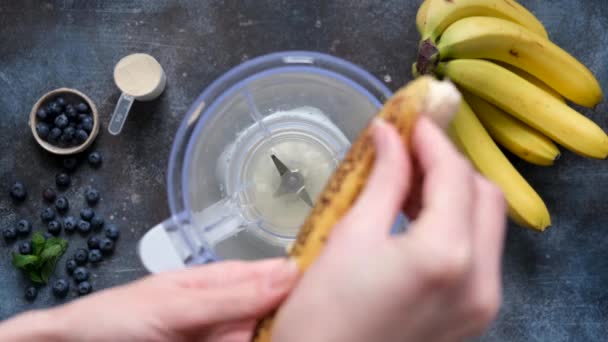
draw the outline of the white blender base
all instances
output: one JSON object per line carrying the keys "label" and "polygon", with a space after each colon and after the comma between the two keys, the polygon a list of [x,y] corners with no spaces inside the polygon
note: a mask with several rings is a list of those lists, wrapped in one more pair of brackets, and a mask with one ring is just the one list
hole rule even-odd
{"label": "white blender base", "polygon": [[139,242],[138,247],[138,252],[140,259],[147,270],[152,273],[157,273],[181,269],[186,267],[180,256],[174,246],[170,237],[165,228],[164,223],[161,223],[148,231]]}

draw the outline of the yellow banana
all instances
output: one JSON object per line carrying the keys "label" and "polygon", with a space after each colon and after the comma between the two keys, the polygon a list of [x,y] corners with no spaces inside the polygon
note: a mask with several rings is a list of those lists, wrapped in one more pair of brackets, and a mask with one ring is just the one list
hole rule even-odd
{"label": "yellow banana", "polygon": [[522,226],[542,231],[549,227],[551,223],[549,212],[544,202],[529,184],[514,167],[490,136],[465,100],[463,100],[459,111],[454,118],[448,130],[451,137],[478,170],[482,174],[497,185],[504,193],[509,209],[509,214],[513,221]]}
{"label": "yellow banana", "polygon": [[510,64],[531,74],[545,83],[568,99],[583,106],[592,107],[602,101],[602,91],[599,83],[590,70],[572,56],[558,46],[547,39],[536,34],[522,26],[503,19],[487,17],[470,17],[458,21],[446,29],[437,45],[440,59],[471,59],[475,58],[497,60]]}
{"label": "yellow banana", "polygon": [[498,143],[522,159],[534,164],[544,166],[553,165],[554,161],[560,156],[560,152],[557,146],[549,139],[544,135],[484,100],[464,90],[462,92],[464,98],[473,110],[492,138]]}
{"label": "yellow banana", "polygon": [[512,21],[528,28],[532,31],[543,37],[549,37],[542,23],[529,11],[514,0],[426,0],[420,7],[417,16],[417,25],[424,41],[429,38],[434,42],[441,35],[445,29],[453,23],[463,18],[474,16],[486,16],[502,18]]}
{"label": "yellow banana", "polygon": [[[330,179],[315,206],[301,228],[297,238],[289,254],[297,263],[301,271],[305,271],[315,260],[324,246],[332,229],[354,203],[365,184],[370,173],[375,156],[375,149],[371,141],[370,131],[366,129],[353,145]],[[458,109],[460,94],[450,82],[439,82],[428,76],[414,80],[394,94],[385,104],[377,115],[395,126],[399,132],[405,145],[409,146],[412,129],[419,115],[431,115],[435,121],[439,120],[447,126],[449,120]],[[272,315],[259,322],[253,341],[258,342],[271,342],[273,319]]]}
{"label": "yellow banana", "polygon": [[495,105],[520,120],[539,131],[556,142],[574,152],[587,157],[604,159],[608,154],[608,137],[602,129],[591,120],[512,72],[489,61],[469,59],[459,59],[439,64],[436,71],[452,80],[463,88]]}
{"label": "yellow banana", "polygon": [[555,90],[539,79],[523,70],[506,63],[497,61],[493,61],[498,65],[502,66],[518,75],[536,86],[549,94],[562,102],[566,102],[563,96]]}

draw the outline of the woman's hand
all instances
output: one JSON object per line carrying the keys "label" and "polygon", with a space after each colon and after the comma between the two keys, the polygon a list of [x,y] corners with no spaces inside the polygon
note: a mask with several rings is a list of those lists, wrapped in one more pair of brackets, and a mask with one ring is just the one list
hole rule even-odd
{"label": "woman's hand", "polygon": [[249,342],[257,319],[275,308],[293,287],[297,277],[296,265],[286,260],[270,260],[259,262],[225,262],[169,273],[152,276],[128,285],[97,293],[57,308],[26,313],[0,325],[0,341],[114,341],[168,341]]}
{"label": "woman's hand", "polygon": [[[502,193],[477,173],[433,123],[423,117],[416,126],[412,142],[418,173],[423,187],[410,189],[413,167],[397,133],[391,126],[381,122],[374,125],[374,140],[378,150],[374,169],[367,185],[355,206],[334,230],[323,253],[305,274],[279,311],[273,335],[277,342],[320,341],[350,342],[455,341],[481,334],[496,315],[501,299],[500,264],[505,227],[505,206]],[[388,232],[397,215],[403,209],[415,215],[407,233],[389,237]],[[408,193],[415,197],[408,199]]]}

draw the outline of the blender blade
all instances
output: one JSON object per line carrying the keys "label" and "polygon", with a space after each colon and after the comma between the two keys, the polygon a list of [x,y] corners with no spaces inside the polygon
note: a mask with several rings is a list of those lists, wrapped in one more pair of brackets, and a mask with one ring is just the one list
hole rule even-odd
{"label": "blender blade", "polygon": [[299,170],[296,169],[292,170],[287,167],[274,153],[271,158],[281,178],[281,182],[277,190],[274,195],[278,197],[288,194],[297,194],[299,198],[303,200],[308,206],[313,207],[313,203],[309,194],[304,185],[304,178]]}

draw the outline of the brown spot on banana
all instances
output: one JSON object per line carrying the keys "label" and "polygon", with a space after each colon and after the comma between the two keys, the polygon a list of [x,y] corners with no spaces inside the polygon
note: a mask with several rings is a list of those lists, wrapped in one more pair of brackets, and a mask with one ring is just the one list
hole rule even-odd
{"label": "brown spot on banana", "polygon": [[[320,198],[301,228],[297,238],[290,250],[289,254],[297,263],[301,272],[305,271],[316,259],[325,245],[334,227],[353,205],[366,183],[375,159],[375,147],[372,141],[370,128],[368,126],[353,144],[345,157],[333,174],[319,198]],[[460,94],[454,85],[448,81],[438,81],[430,76],[423,76],[406,85],[395,93],[385,104],[376,116],[394,125],[402,138],[403,143],[409,148],[411,135],[415,124],[420,115],[427,115],[445,129],[460,106]],[[253,339],[254,342],[270,342],[272,338],[273,321],[275,312],[258,323]]]}
{"label": "brown spot on banana", "polygon": [[518,51],[514,49],[510,49],[509,52],[509,54],[517,58],[518,56],[519,58],[519,53]]}

